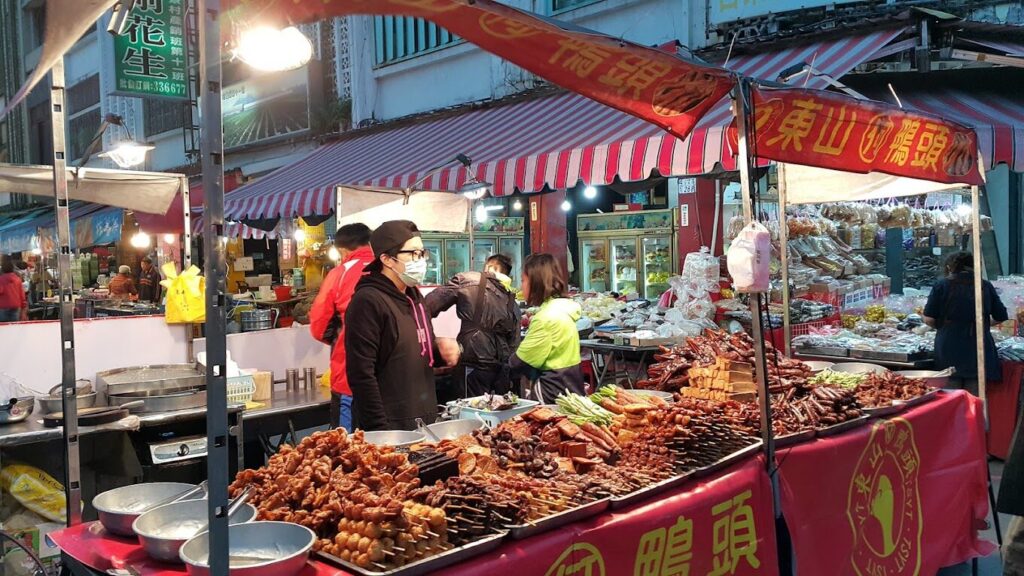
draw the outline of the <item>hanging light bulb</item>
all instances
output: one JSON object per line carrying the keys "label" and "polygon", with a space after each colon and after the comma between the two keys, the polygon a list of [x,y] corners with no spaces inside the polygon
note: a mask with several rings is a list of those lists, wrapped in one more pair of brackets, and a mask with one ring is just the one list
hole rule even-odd
{"label": "hanging light bulb", "polygon": [[300,243],[304,242],[306,239],[306,231],[301,227],[294,230],[293,236],[296,241]]}
{"label": "hanging light bulb", "polygon": [[150,246],[151,240],[150,236],[140,231],[133,235],[130,241],[131,246],[141,249],[147,248]]}
{"label": "hanging light bulb", "polygon": [[517,198],[514,202],[512,206],[513,210],[517,211],[521,211],[523,207],[522,202]]}
{"label": "hanging light bulb", "polygon": [[584,188],[583,194],[585,198],[589,199],[593,199],[597,197],[598,192],[595,186],[589,185]]}
{"label": "hanging light bulb", "polygon": [[241,33],[237,46],[233,51],[234,56],[257,70],[270,72],[296,69],[306,64],[312,58],[313,50],[311,42],[300,30],[292,26],[282,29],[262,26],[248,29]]}
{"label": "hanging light bulb", "polygon": [[174,243],[177,239],[177,235],[168,233],[163,235],[163,239],[165,243],[170,244]]}
{"label": "hanging light bulb", "polygon": [[333,262],[338,262],[341,260],[341,256],[340,252],[336,247],[332,245],[328,251],[328,258]]}
{"label": "hanging light bulb", "polygon": [[572,209],[572,205],[567,199],[562,202],[560,207],[562,211],[567,212],[571,210]]}

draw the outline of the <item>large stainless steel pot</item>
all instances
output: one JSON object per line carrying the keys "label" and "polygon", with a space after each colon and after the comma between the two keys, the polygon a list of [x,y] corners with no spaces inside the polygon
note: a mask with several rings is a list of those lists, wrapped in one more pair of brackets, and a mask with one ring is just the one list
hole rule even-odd
{"label": "large stainless steel pot", "polygon": [[29,415],[33,412],[35,404],[35,399],[31,397],[19,398],[13,399],[7,404],[0,406],[0,424],[7,424],[21,422],[27,419]]}
{"label": "large stainless steel pot", "polygon": [[950,376],[956,371],[950,368],[942,371],[920,370],[916,370],[898,371],[897,374],[913,379],[922,379],[926,385],[930,387],[943,389],[948,386]]}
{"label": "large stainless steel pot", "polygon": [[96,373],[97,390],[109,394],[128,394],[136,392],[148,392],[155,389],[160,389],[165,391],[184,390],[205,386],[205,371],[194,364],[164,364],[122,368]]}
{"label": "large stainless steel pot", "polygon": [[[461,419],[439,422],[425,426],[438,440],[453,440],[458,437],[471,434],[476,430],[483,428],[486,424],[480,420]],[[432,439],[431,434],[426,435]]]}
{"label": "large stainless steel pot", "polygon": [[139,516],[150,508],[175,496],[185,493],[197,486],[192,484],[176,483],[145,483],[125,486],[101,493],[93,499],[93,507],[97,510],[101,524],[110,532],[123,536],[133,536],[132,525]]}
{"label": "large stainless steel pot", "polygon": [[829,369],[834,372],[838,372],[854,374],[883,374],[889,371],[887,368],[876,364],[855,362],[848,362],[846,363],[836,363]]}
{"label": "large stainless steel pot", "polygon": [[[37,397],[42,414],[51,414],[58,413],[63,411],[63,397],[59,396]],[[91,392],[87,394],[79,394],[77,397],[77,405],[78,409],[90,408],[96,405],[97,396],[97,392]]]}
{"label": "large stainless steel pot", "polygon": [[247,332],[273,329],[276,324],[279,313],[277,309],[258,309],[241,312],[240,317],[241,328],[242,332]]}
{"label": "large stainless steel pot", "polygon": [[[156,560],[173,563],[181,563],[180,550],[186,541],[197,535],[198,531],[208,524],[208,501],[204,499],[175,502],[154,508],[142,514],[134,521],[132,528],[147,554]],[[255,519],[257,512],[256,508],[249,504],[243,504],[239,510],[229,519],[230,524],[239,524],[251,522]]]}
{"label": "large stainless steel pot", "polygon": [[419,432],[396,430],[388,431],[373,431],[364,433],[364,440],[368,443],[380,446],[391,446],[396,448],[407,447],[425,441],[426,437],[423,433]]}
{"label": "large stainless steel pot", "polygon": [[[252,522],[229,526],[229,569],[232,576],[295,576],[306,566],[310,550],[315,542],[316,536],[312,531],[301,525],[283,522]],[[209,562],[209,531],[189,539],[181,548],[180,556],[191,576],[206,576],[210,575]]]}

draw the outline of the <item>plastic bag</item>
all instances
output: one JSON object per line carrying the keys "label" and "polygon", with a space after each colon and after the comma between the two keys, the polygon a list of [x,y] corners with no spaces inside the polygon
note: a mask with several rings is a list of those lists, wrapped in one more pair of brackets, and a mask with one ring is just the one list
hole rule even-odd
{"label": "plastic bag", "polygon": [[161,281],[161,285],[167,288],[165,319],[167,324],[197,323],[205,322],[205,316],[206,308],[204,299],[205,291],[205,278],[199,275],[200,270],[193,265],[179,275],[173,262],[168,262],[161,267],[166,279]]}
{"label": "plastic bag", "polygon": [[728,254],[728,269],[737,291],[743,293],[765,292],[769,290],[770,284],[770,260],[771,240],[767,228],[757,222],[752,222],[744,228],[730,247]]}
{"label": "plastic bag", "polygon": [[62,484],[40,469],[24,464],[10,464],[0,469],[0,486],[27,509],[55,522],[66,523],[66,497]]}

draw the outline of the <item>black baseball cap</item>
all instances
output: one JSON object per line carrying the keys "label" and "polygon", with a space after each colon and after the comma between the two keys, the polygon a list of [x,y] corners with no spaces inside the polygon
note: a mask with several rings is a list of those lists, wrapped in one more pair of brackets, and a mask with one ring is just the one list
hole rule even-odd
{"label": "black baseball cap", "polygon": [[383,223],[374,230],[370,237],[370,246],[377,259],[366,268],[373,270],[379,270],[383,267],[379,258],[382,254],[402,247],[409,239],[421,236],[419,229],[413,221],[403,220],[391,220]]}

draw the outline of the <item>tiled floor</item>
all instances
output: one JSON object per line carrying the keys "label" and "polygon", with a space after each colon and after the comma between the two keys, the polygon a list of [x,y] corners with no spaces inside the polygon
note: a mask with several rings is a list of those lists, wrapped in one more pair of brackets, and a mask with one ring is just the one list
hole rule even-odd
{"label": "tiled floor", "polygon": [[[998,552],[988,557],[980,559],[978,574],[982,576],[1002,576],[1001,563]],[[970,562],[962,565],[947,568],[940,571],[938,576],[968,576],[972,575]],[[994,461],[989,464],[994,488],[998,495],[998,488],[1002,473],[1003,464],[999,461]],[[983,538],[992,542],[996,542],[995,528],[991,528],[981,534]],[[999,515],[1003,534],[1006,533],[1009,517],[1005,515]]]}

